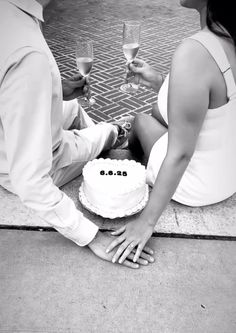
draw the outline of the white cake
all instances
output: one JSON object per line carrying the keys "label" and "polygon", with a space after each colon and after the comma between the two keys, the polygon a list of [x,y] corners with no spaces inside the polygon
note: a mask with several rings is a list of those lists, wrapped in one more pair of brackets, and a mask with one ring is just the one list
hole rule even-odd
{"label": "white cake", "polygon": [[101,158],[88,162],[83,169],[83,181],[80,190],[80,199],[83,205],[95,213],[102,216],[110,218],[120,217],[134,214],[142,209],[145,205],[148,199],[148,186],[146,183],[146,170],[144,166],[137,162],[128,160],[119,160],[103,159]]}

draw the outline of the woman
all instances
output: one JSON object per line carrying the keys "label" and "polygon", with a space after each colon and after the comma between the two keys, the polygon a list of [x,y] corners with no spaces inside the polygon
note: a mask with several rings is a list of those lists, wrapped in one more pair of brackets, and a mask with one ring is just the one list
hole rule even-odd
{"label": "woman", "polygon": [[234,17],[233,0],[226,1],[214,0],[180,0],[180,4],[184,7],[196,9],[200,15],[201,30],[196,34],[184,40],[175,51],[172,61],[170,72],[162,85],[162,76],[156,72],[144,62],[139,60],[136,64],[130,65],[131,69],[142,83],[158,91],[158,108],[154,109],[152,116],[140,114],[135,119],[130,139],[130,146],[140,147],[148,161],[147,168],[147,181],[153,188],[147,205],[141,214],[136,220],[117,230],[112,234],[120,236],[108,246],[108,252],[118,246],[112,262],[122,262],[133,249],[137,247],[134,262],[139,258],[140,252],[153,233],[154,227],[171,198],[183,204],[191,206],[202,206],[211,204],[224,200],[236,192],[236,87],[235,81],[236,75],[236,22]]}

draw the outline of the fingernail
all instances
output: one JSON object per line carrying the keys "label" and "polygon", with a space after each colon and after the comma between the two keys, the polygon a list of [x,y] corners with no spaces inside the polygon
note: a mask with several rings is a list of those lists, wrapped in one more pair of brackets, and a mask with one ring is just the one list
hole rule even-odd
{"label": "fingernail", "polygon": [[116,261],[113,257],[112,262],[113,263],[117,262]]}

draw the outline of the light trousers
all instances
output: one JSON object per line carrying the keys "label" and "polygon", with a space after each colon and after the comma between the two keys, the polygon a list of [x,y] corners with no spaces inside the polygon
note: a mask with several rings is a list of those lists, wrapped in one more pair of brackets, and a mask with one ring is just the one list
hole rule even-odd
{"label": "light trousers", "polygon": [[[82,107],[78,104],[77,100],[63,102],[63,128],[68,139],[69,136],[70,155],[66,166],[61,167],[61,163],[53,163],[54,166],[50,173],[55,184],[59,187],[67,183],[81,174],[83,168],[87,162],[99,156],[102,151],[112,148],[117,138],[118,132],[116,127],[109,123],[103,123],[95,124]],[[62,153],[61,159],[64,158]],[[58,158],[58,156],[54,158]]]}

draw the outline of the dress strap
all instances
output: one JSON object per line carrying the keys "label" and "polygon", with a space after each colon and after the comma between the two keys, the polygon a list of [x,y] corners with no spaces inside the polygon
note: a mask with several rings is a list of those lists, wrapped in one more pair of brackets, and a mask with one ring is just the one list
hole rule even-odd
{"label": "dress strap", "polygon": [[196,34],[190,37],[188,37],[198,41],[206,48],[213,58],[217,64],[223,75],[226,83],[227,91],[227,96],[230,100],[235,94],[236,97],[236,85],[231,68],[231,67],[225,52],[221,44],[217,38],[213,33],[205,31],[201,31]]}

